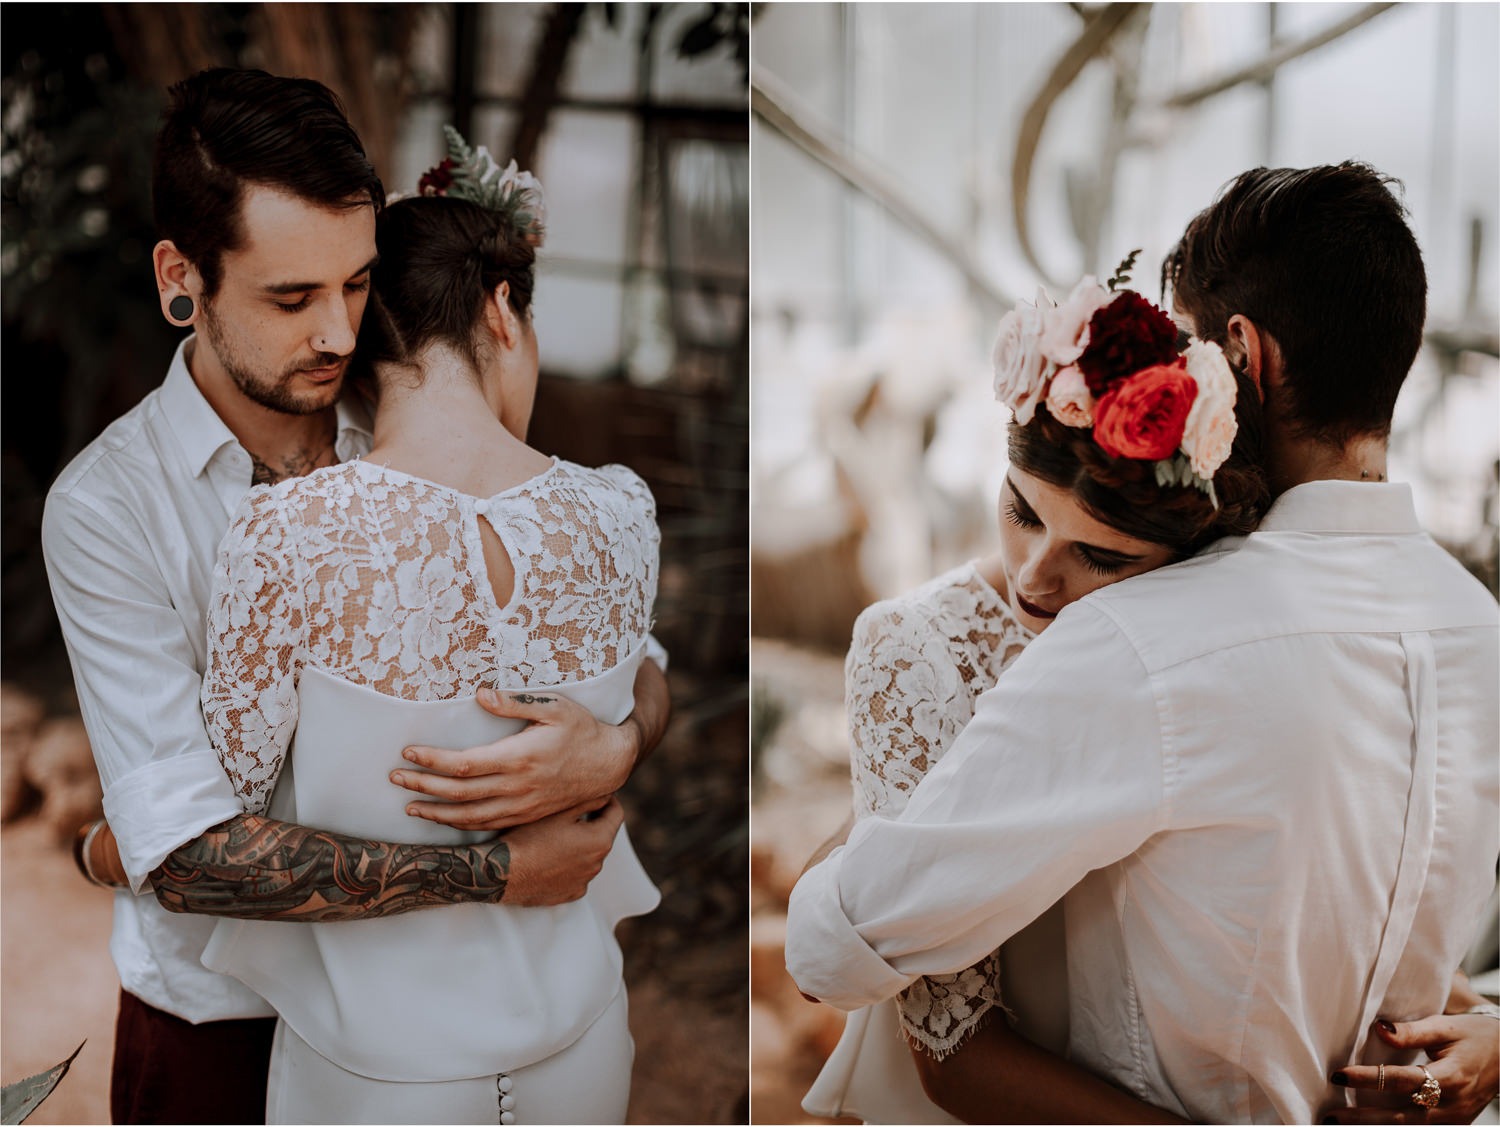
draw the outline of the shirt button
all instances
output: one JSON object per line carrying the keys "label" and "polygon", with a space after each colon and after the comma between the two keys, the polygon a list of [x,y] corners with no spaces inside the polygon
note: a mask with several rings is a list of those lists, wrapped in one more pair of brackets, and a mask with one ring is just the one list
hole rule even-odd
{"label": "shirt button", "polygon": [[514,1113],[509,1111],[502,1111],[499,1118],[502,1125],[511,1125],[516,1123],[516,1119]]}
{"label": "shirt button", "polygon": [[497,1078],[497,1087],[502,1094],[509,1093],[512,1089],[513,1085],[513,1081],[510,1076],[502,1074]]}
{"label": "shirt button", "polygon": [[476,502],[475,506],[475,510],[478,515],[485,516],[489,513],[489,501],[485,499],[481,499]]}
{"label": "shirt button", "polygon": [[504,1095],[500,1101],[500,1108],[504,1111],[513,1111],[515,1107],[515,1097],[511,1095]]}

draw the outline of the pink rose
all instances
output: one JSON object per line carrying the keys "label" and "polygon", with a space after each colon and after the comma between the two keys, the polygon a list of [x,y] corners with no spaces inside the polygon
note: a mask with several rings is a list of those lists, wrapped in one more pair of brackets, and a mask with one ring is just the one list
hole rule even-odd
{"label": "pink rose", "polygon": [[1183,354],[1188,372],[1197,383],[1198,393],[1186,421],[1181,448],[1188,457],[1194,472],[1209,481],[1229,455],[1237,430],[1236,406],[1237,384],[1219,345],[1194,339]]}
{"label": "pink rose", "polygon": [[1093,425],[1093,413],[1094,399],[1080,370],[1075,364],[1059,369],[1054,376],[1049,387],[1046,402],[1050,413],[1058,422],[1074,427],[1084,427]]}
{"label": "pink rose", "polygon": [[1017,422],[1024,425],[1033,417],[1035,407],[1045,393],[1047,378],[1053,369],[1039,347],[1045,313],[1053,308],[1051,301],[1039,286],[1036,304],[1021,302],[1002,319],[993,353],[995,398],[1011,408]]}
{"label": "pink rose", "polygon": [[1042,351],[1049,360],[1061,366],[1071,365],[1076,362],[1088,341],[1089,324],[1095,312],[1110,303],[1115,296],[1099,284],[1093,276],[1085,276],[1075,287],[1064,303],[1047,312],[1041,342]]}

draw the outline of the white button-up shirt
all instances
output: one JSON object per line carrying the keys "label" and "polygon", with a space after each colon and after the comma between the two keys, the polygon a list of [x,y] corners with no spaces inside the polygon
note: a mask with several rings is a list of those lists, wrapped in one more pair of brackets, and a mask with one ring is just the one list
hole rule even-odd
{"label": "white button-up shirt", "polygon": [[[48,493],[41,537],[53,595],[72,664],[77,695],[104,789],[104,808],[135,892],[117,897],[110,948],[124,988],[150,1004],[193,1022],[272,1014],[266,1003],[241,983],[203,968],[200,959],[216,920],[166,912],[141,884],[169,853],[243,809],[209,741],[200,715],[199,694],[207,658],[206,617],[217,547],[251,482],[252,460],[195,385],[184,360],[195,339],[190,336],[178,349],[162,385],[107,429],[69,464]],[[339,404],[336,455],[343,460],[366,453],[372,441],[368,419],[356,406]]]}
{"label": "white button-up shirt", "polygon": [[1392,1061],[1367,1031],[1377,1017],[1402,1020],[1439,1012],[1492,888],[1500,839],[1497,607],[1488,592],[1420,530],[1403,485],[1315,482],[1287,491],[1251,536],[1224,542],[1195,559],[1107,587],[1068,607],[980,701],[975,717],[895,820],[867,819],[795,888],[790,909],[786,963],[801,988],[846,1010],[890,996],[922,974],[960,970],[994,949],[1065,894],[1072,1058],[1145,1099],[1198,1122],[1312,1122],[1344,1098],[1325,1077],[1352,1060]]}

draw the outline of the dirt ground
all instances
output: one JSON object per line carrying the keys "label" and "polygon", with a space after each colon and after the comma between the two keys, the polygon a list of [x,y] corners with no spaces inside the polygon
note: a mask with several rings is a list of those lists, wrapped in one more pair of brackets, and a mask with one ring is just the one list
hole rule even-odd
{"label": "dirt ground", "polygon": [[[623,922],[620,929],[636,1053],[629,1124],[746,1123],[749,1103],[746,882],[747,848],[745,764],[746,704],[742,680],[737,690],[673,673],[674,721],[662,743],[621,793],[636,850],[663,893],[662,906],[649,916]],[[12,1082],[53,1067],[86,1039],[86,1045],[53,1095],[28,1119],[28,1124],[107,1123],[110,1061],[119,984],[108,949],[113,893],[86,883],[33,802],[0,829],[0,1082]],[[48,711],[67,713],[69,703],[61,694]]]}
{"label": "dirt ground", "polygon": [[758,1124],[855,1123],[812,1116],[803,1111],[799,1103],[842,1033],[843,1016],[835,1010],[805,1001],[786,972],[784,961],[785,915],[788,896],[810,853],[844,822],[851,800],[843,704],[843,658],[777,641],[756,639],[752,644],[754,734],[752,738],[754,772],[751,862],[751,1122]]}
{"label": "dirt ground", "polygon": [[[113,894],[87,884],[75,871],[69,854],[55,845],[45,825],[29,818],[0,831],[0,941],[3,945],[3,972],[0,976],[0,1074],[7,1083],[50,1068],[86,1039],[87,1044],[56,1091],[27,1122],[33,1124],[108,1123],[108,1077],[119,983],[107,950]],[[636,1041],[636,1063],[629,1123],[743,1123],[747,1034],[744,1007],[696,999],[658,972],[634,976],[630,986],[632,1032]]]}

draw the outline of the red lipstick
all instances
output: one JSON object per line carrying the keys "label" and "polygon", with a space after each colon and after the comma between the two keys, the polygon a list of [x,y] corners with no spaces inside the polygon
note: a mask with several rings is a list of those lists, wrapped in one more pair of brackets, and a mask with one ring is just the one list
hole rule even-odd
{"label": "red lipstick", "polygon": [[1045,610],[1029,602],[1017,592],[1015,596],[1018,607],[1025,613],[1036,618],[1051,619],[1056,617],[1057,612]]}

